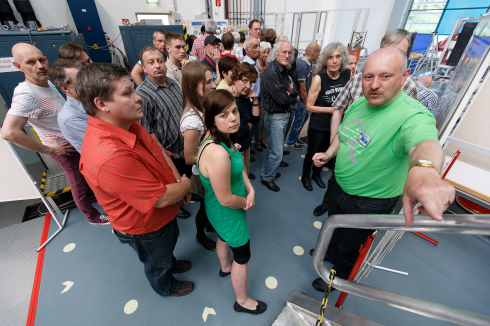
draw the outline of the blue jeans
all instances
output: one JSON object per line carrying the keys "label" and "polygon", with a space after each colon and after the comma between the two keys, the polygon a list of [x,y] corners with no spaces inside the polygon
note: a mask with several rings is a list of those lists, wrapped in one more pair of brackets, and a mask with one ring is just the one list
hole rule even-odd
{"label": "blue jeans", "polygon": [[130,245],[138,254],[139,259],[144,265],[145,274],[152,288],[161,296],[169,296],[175,291],[178,285],[178,281],[172,276],[172,270],[176,263],[176,259],[173,254],[174,249],[179,235],[179,228],[175,217],[173,220],[160,229],[150,233],[139,235],[134,235],[124,234],[116,230],[114,232],[121,243]]}
{"label": "blue jeans", "polygon": [[[359,255],[360,246],[364,244],[369,235],[373,234],[375,230],[356,229],[348,228],[337,228],[334,232],[325,257],[334,264],[333,268],[336,272],[336,276],[345,279],[347,279]],[[391,214],[400,196],[391,198],[381,199],[350,195],[344,192],[342,188],[334,180],[330,194],[330,205],[328,211],[328,216],[343,214]]]}
{"label": "blue jeans", "polygon": [[271,113],[266,111],[264,121],[264,125],[267,131],[266,141],[268,145],[265,154],[261,172],[261,180],[270,181],[274,179],[283,156],[283,146],[285,134],[289,117],[289,113]]}
{"label": "blue jeans", "polygon": [[287,141],[287,144],[291,145],[295,143],[299,138],[299,135],[305,123],[309,116],[309,114],[306,109],[306,105],[304,102],[300,101],[297,104],[294,116],[294,121],[291,128]]}
{"label": "blue jeans", "polygon": [[295,107],[290,107],[290,109],[288,121],[285,133],[284,140],[285,141],[286,141],[288,137],[288,133],[290,132],[293,122],[293,121],[295,118],[295,111],[296,111]]}

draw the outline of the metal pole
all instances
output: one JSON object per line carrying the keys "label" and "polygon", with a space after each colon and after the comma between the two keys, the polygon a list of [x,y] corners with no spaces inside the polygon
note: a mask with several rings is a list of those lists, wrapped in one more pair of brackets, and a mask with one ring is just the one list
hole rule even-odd
{"label": "metal pole", "polygon": [[[477,234],[490,235],[490,215],[471,215],[443,215],[444,221],[436,221],[427,216],[416,216],[413,226],[406,226],[404,215],[334,215],[327,218],[323,224],[314,250],[313,259],[314,266],[318,274],[325,280],[329,280],[329,271],[323,263],[323,259],[335,228],[350,228],[407,231],[422,231],[444,233]],[[460,325],[490,325],[490,317],[461,309],[424,300],[352,282],[335,277],[332,284],[338,290],[392,306],[401,309],[439,320]]]}

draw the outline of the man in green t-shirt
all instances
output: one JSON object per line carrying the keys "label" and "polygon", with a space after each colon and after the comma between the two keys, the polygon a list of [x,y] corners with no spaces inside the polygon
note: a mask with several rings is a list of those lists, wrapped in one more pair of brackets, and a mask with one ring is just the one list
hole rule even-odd
{"label": "man in green t-shirt", "polygon": [[[442,214],[454,199],[455,192],[453,187],[441,179],[439,174],[444,162],[444,155],[438,140],[434,117],[422,104],[406,95],[401,89],[410,71],[407,67],[406,53],[394,47],[387,47],[374,52],[367,60],[363,69],[362,86],[364,96],[355,101],[347,110],[334,141],[325,153],[317,153],[313,158],[315,165],[321,166],[336,155],[336,180],[331,191],[329,215],[348,214],[390,214],[402,194],[406,225],[413,223],[413,206],[419,201],[422,205],[420,210],[436,220],[442,220]],[[348,229],[338,228],[333,235],[325,259],[333,264],[337,277],[347,279],[357,259],[360,247],[375,230]],[[320,278],[313,281],[313,287],[320,291],[325,291],[326,283]]]}

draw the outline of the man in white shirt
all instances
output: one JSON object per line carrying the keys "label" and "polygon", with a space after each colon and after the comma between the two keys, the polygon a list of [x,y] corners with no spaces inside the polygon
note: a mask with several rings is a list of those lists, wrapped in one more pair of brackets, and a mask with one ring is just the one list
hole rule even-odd
{"label": "man in white shirt", "polygon": [[[52,159],[61,165],[67,177],[75,203],[91,224],[109,224],[108,215],[101,215],[91,204],[89,198],[89,187],[79,170],[80,155],[63,136],[57,121],[57,115],[64,105],[65,101],[53,84],[48,81],[48,60],[37,47],[24,43],[17,43],[12,49],[12,54],[14,58],[14,66],[25,74],[25,82],[20,83],[15,89],[11,107],[6,116],[1,132],[2,138],[26,149],[50,155]],[[25,134],[22,130],[28,121],[38,135],[41,143]]]}

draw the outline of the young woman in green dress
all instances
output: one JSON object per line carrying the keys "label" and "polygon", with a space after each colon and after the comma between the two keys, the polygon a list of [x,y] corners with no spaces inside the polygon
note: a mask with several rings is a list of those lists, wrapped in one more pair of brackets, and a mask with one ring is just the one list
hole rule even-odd
{"label": "young woman in green dress", "polygon": [[[216,246],[217,254],[221,265],[220,276],[225,277],[231,273],[232,284],[237,298],[234,307],[235,311],[256,314],[262,314],[267,308],[265,303],[249,298],[247,291],[247,265],[250,258],[250,235],[245,212],[255,205],[255,192],[244,169],[242,155],[234,146],[230,136],[238,131],[240,124],[240,115],[234,98],[227,90],[217,90],[208,95],[204,104],[205,112],[205,125],[208,132],[206,137],[201,144],[198,154],[197,164],[201,180],[205,189],[205,208],[209,220],[219,236]],[[230,248],[233,253],[233,262],[230,261]]]}

